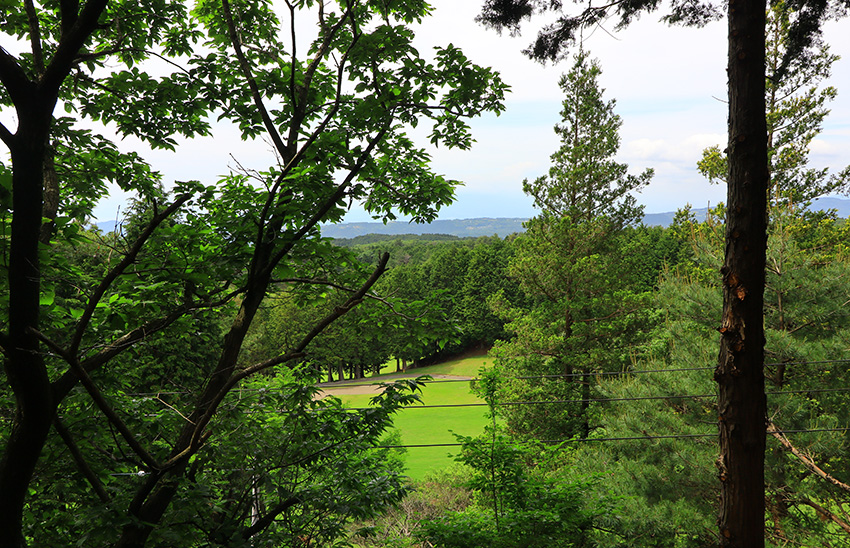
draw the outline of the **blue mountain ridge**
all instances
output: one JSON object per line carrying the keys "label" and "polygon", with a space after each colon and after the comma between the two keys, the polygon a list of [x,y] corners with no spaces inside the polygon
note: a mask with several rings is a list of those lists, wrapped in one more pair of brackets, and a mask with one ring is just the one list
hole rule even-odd
{"label": "blue mountain ridge", "polygon": [[[461,237],[499,236],[504,237],[511,234],[523,232],[526,218],[483,218],[451,220],[436,220],[428,224],[416,224],[402,221],[378,222],[349,222],[322,226],[322,232],[324,236],[335,238],[352,238],[368,234],[402,235],[407,234],[446,234]],[[836,209],[839,218],[850,218],[850,200],[830,197],[816,199],[810,208],[814,210]],[[647,213],[642,221],[649,226],[669,226],[675,217],[675,212]],[[104,233],[114,230],[116,221],[97,222],[96,226]],[[707,208],[691,209],[697,220],[703,220],[707,212]]]}

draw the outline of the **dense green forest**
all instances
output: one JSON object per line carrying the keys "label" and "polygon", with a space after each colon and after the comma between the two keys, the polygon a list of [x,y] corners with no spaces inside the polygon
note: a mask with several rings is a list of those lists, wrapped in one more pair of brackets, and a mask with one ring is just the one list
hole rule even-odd
{"label": "dense green forest", "polygon": [[[560,82],[563,100],[549,172],[520,184],[539,210],[518,235],[471,238],[429,236],[338,241],[322,235],[321,226],[339,222],[355,202],[378,220],[432,221],[453,198],[457,182],[430,170],[428,153],[405,133],[422,123],[432,145],[463,150],[473,144],[468,118],[503,111],[507,88],[496,71],[475,64],[450,43],[423,58],[414,46],[412,24],[427,16],[430,6],[419,0],[313,2],[120,0],[7,1],[0,17],[11,50],[0,47],[0,104],[15,115],[0,121],[0,137],[9,153],[0,160],[0,425],[0,548],[69,546],[268,547],[394,546],[399,548],[666,547],[738,546],[742,520],[771,546],[850,546],[850,472],[846,375],[850,325],[850,226],[834,213],[808,210],[812,198],[847,191],[850,171],[810,168],[807,154],[838,91],[824,84],[835,58],[816,34],[826,5],[776,2],[729,12],[757,13],[753,46],[734,59],[767,58],[744,79],[730,72],[730,90],[758,94],[755,122],[725,149],[710,147],[694,164],[707,179],[728,185],[730,200],[699,220],[684,207],[668,228],[644,226],[636,195],[654,177],[617,161],[622,120],[599,84],[602,67],[579,43]],[[488,423],[481,436],[458,436],[457,464],[416,483],[405,475],[405,451],[392,420],[399,410],[419,404],[430,381],[416,369],[466,353],[484,351],[491,357],[469,386],[486,406]],[[167,181],[142,155],[119,146],[121,137],[132,137],[150,149],[178,149],[191,138],[213,135],[224,126],[270,148],[263,167],[238,165],[216,181]],[[362,378],[387,370],[409,373],[384,382],[366,408],[352,408],[321,392],[320,383]],[[592,6],[545,29],[531,56],[555,59],[577,31],[605,15]],[[561,5],[518,1],[483,1],[482,23],[515,31],[526,17]],[[93,208],[112,185],[134,194],[118,227],[105,234],[91,225]],[[717,16],[715,6],[674,2],[669,20],[696,24]],[[656,2],[615,2],[623,25]],[[749,522],[733,510],[756,499]],[[747,154],[758,170],[741,183]],[[758,489],[735,492],[749,473]]]}

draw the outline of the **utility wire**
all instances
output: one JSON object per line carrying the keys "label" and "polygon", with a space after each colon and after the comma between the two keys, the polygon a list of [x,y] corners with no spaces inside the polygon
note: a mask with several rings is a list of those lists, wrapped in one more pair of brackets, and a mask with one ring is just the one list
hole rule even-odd
{"label": "utility wire", "polygon": [[[550,400],[503,402],[495,405],[498,407],[565,403],[603,403],[625,401],[675,400],[680,399],[695,399],[716,398],[718,394],[703,394],[689,395],[648,396],[580,399],[566,400]],[[829,389],[790,390],[786,391],[770,391],[764,393],[767,395],[842,392],[850,392],[850,388],[834,388]],[[467,403],[465,404],[444,404],[403,406],[398,409],[454,408],[459,407],[482,407],[490,405],[486,403]],[[371,408],[346,408],[353,411],[363,411]]]}
{"label": "utility wire", "polygon": [[[716,437],[719,433],[694,434],[656,435],[621,437],[599,438],[583,438],[552,440],[540,440],[540,443],[549,444],[595,442],[624,441],[656,440],[658,439],[686,439]],[[455,447],[462,446],[462,443],[443,443],[439,444],[420,444],[398,445],[385,445],[373,446],[374,449],[383,448],[391,449],[396,448],[415,448],[438,447]],[[782,433],[800,433],[823,432],[845,432],[850,431],[850,427],[844,428],[803,429],[795,430],[783,430]]]}
{"label": "utility wire", "polygon": [[[689,439],[715,437],[719,434],[715,432],[710,434],[649,435],[641,436],[598,438],[576,438],[556,440],[539,440],[540,443],[552,445],[563,443],[626,441],[641,441],[665,439]],[[420,444],[378,445],[370,447],[372,449],[395,449],[445,447],[458,447],[464,444],[455,442],[455,443]],[[850,431],[850,427],[844,428],[805,429],[791,430],[783,430],[782,433],[840,432]],[[141,470],[137,472],[117,473],[108,474],[112,476],[143,477],[149,473]],[[232,470],[245,471],[241,469],[229,469]]]}
{"label": "utility wire", "polygon": [[[532,380],[537,379],[548,379],[624,375],[654,373],[670,373],[694,371],[704,371],[716,369],[712,367],[693,367],[687,368],[610,371],[529,376],[508,376],[504,379]],[[320,388],[341,388],[375,386],[383,382],[381,379],[372,382],[352,383],[345,381],[326,382],[315,384]],[[840,359],[836,360],[808,361],[786,362],[777,362],[765,363],[764,366],[815,365],[846,363],[850,363],[850,359]],[[154,397],[160,395],[185,395],[191,393],[187,391],[160,391],[156,392],[148,392],[128,393],[127,396],[134,397]],[[425,381],[429,384],[465,382],[474,382],[481,379],[474,377],[466,379],[436,379]],[[244,393],[269,391],[265,388],[246,388],[237,390]],[[401,379],[386,379],[386,381],[401,380],[409,377],[405,377]]]}

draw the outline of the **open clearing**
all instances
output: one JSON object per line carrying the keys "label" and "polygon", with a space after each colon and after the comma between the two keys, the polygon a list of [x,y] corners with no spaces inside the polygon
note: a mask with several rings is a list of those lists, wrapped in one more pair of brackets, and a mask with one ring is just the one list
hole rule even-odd
{"label": "open clearing", "polygon": [[[457,443],[452,433],[469,436],[479,435],[487,422],[486,407],[413,408],[401,410],[394,421],[405,445],[427,445]],[[391,373],[354,381],[321,385],[324,392],[337,396],[349,407],[366,407],[379,388],[366,384],[371,381],[386,382],[400,378],[414,378],[428,374],[436,381],[459,381],[468,380],[476,376],[479,369],[487,364],[487,355],[479,354],[465,357],[430,366],[413,369],[403,373]],[[407,449],[406,459],[409,475],[414,479],[422,479],[429,473],[451,465],[459,447],[415,447]],[[469,382],[429,382],[422,391],[423,405],[466,404],[479,404],[484,402],[471,392]]]}

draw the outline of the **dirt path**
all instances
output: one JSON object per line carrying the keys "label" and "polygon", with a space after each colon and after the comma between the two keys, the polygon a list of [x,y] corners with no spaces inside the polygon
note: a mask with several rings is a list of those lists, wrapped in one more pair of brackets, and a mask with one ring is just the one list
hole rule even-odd
{"label": "dirt path", "polygon": [[[329,394],[338,396],[349,395],[376,394],[380,391],[380,387],[375,384],[367,384],[371,382],[377,383],[390,381],[407,378],[417,378],[420,374],[406,373],[400,373],[373,379],[369,378],[363,379],[349,380],[331,383],[322,383],[318,385],[321,389],[319,397]],[[430,376],[434,379],[457,380],[471,380],[473,377],[441,374],[435,374]]]}

